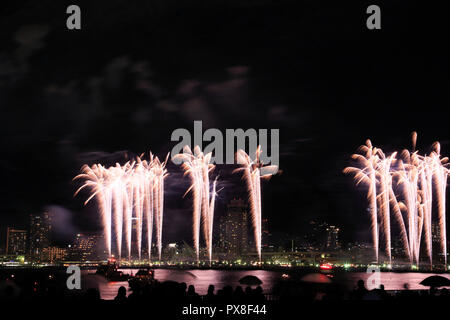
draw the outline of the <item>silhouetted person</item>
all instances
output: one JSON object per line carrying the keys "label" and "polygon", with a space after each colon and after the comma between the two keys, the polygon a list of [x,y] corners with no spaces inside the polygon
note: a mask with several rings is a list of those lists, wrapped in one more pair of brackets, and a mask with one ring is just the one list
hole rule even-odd
{"label": "silhouetted person", "polygon": [[431,297],[435,297],[437,292],[437,288],[432,286],[433,287],[430,287],[429,293]]}
{"label": "silhouetted person", "polygon": [[248,301],[252,299],[253,293],[252,295],[252,290],[250,286],[247,286],[245,289],[245,299]]}
{"label": "silhouetted person", "polygon": [[148,283],[146,283],[142,289],[142,294],[143,300],[146,300],[151,298],[152,290],[151,285]]}
{"label": "silhouetted person", "polygon": [[181,282],[183,283],[180,283],[180,292],[183,296],[184,299],[188,298],[187,297],[187,284],[185,282]]}
{"label": "silhouetted person", "polygon": [[378,288],[378,292],[382,300],[386,300],[390,298],[389,294],[387,293],[383,284],[381,284],[379,290]]}
{"label": "silhouetted person", "polygon": [[214,292],[215,286],[211,284],[212,285],[209,285],[206,298],[208,303],[214,303],[216,299]]}
{"label": "silhouetted person", "polygon": [[233,296],[233,290],[231,286],[225,286],[223,289],[224,298],[226,302],[231,301]]}
{"label": "silhouetted person", "polygon": [[364,281],[362,280],[358,280],[357,284],[357,288],[355,289],[354,294],[355,299],[360,300],[362,300],[364,297],[368,292],[369,291],[365,288]]}
{"label": "silhouetted person", "polygon": [[128,297],[128,300],[133,301],[137,301],[139,299],[140,295],[140,290],[141,292],[139,285],[131,285],[130,288],[132,292]]}
{"label": "silhouetted person", "polygon": [[187,299],[191,302],[199,302],[200,298],[198,294],[195,291],[195,287],[192,285],[191,284],[188,288],[187,295]]}
{"label": "silhouetted person", "polygon": [[121,302],[125,302],[127,300],[126,293],[126,288],[123,286],[122,286],[118,289],[118,293],[117,295],[114,299],[114,301]]}
{"label": "silhouetted person", "polygon": [[241,302],[245,300],[245,295],[243,290],[241,286],[238,286],[235,288],[233,300],[237,302]]}
{"label": "silhouetted person", "polygon": [[255,301],[260,302],[264,301],[265,300],[265,296],[264,296],[262,287],[261,286],[257,286],[257,287],[254,291],[254,297]]}

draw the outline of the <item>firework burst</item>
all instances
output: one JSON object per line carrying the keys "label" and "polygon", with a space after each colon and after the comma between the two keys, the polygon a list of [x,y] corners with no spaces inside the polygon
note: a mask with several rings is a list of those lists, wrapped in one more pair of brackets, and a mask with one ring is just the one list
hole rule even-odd
{"label": "firework burst", "polygon": [[213,230],[214,210],[217,178],[213,181],[211,190],[209,175],[212,170],[216,167],[210,163],[212,154],[210,153],[205,155],[198,146],[194,146],[194,153],[188,146],[184,146],[182,154],[175,155],[173,159],[179,159],[183,162],[182,167],[186,175],[190,176],[192,185],[187,189],[186,194],[192,190],[193,198],[193,237],[194,247],[196,254],[197,261],[199,261],[200,239],[200,228],[202,224],[210,264],[212,260],[212,240]]}
{"label": "firework burst", "polygon": [[447,162],[449,158],[440,158],[440,144],[435,142],[433,150],[429,155],[420,156],[416,150],[417,133],[413,133],[413,153],[405,149],[397,159],[397,151],[386,157],[381,149],[374,148],[369,140],[359,150],[361,152],[352,156],[359,166],[345,168],[344,173],[353,174],[357,185],[361,183],[368,188],[367,194],[371,216],[372,234],[376,261],[378,262],[379,233],[381,229],[385,242],[385,251],[390,265],[392,261],[391,250],[391,213],[395,219],[400,231],[400,236],[405,253],[411,264],[419,265],[421,245],[424,241],[430,267],[433,267],[432,256],[432,239],[433,201],[437,202],[437,213],[440,237],[441,251],[444,257],[444,263],[446,267],[447,259],[445,214],[445,197],[448,174]]}
{"label": "firework burst", "polygon": [[242,171],[246,180],[249,194],[249,199],[251,210],[256,250],[258,254],[259,261],[261,261],[261,222],[262,218],[261,197],[261,189],[260,180],[269,178],[277,171],[277,166],[266,166],[261,162],[260,157],[262,151],[260,146],[258,146],[255,154],[255,158],[253,161],[250,156],[241,149],[237,151],[236,155],[237,163],[243,166],[235,170],[236,173]]}
{"label": "firework burst", "polygon": [[123,165],[118,164],[108,168],[96,163],[92,167],[85,165],[82,169],[82,173],[73,179],[84,179],[84,184],[75,192],[75,196],[82,190],[86,188],[91,189],[91,194],[85,202],[86,205],[93,197],[97,198],[100,213],[101,213],[107,251],[110,257],[112,251],[111,239],[113,233],[116,240],[116,251],[120,261],[122,254],[122,242],[124,237],[129,261],[131,257],[132,221],[136,220],[136,247],[139,260],[141,260],[144,219],[146,223],[148,255],[149,262],[151,257],[152,234],[154,221],[156,222],[157,244],[159,259],[161,259],[164,186],[164,179],[167,175],[166,166],[168,155],[163,163],[150,153],[150,160],[142,160],[142,156],[132,162],[128,162]]}

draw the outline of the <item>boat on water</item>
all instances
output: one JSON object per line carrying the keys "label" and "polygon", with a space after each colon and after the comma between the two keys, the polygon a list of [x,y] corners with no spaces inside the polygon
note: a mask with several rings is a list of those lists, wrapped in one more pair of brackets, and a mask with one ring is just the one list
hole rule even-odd
{"label": "boat on water", "polygon": [[155,281],[154,276],[154,270],[149,268],[144,268],[146,269],[139,269],[134,276],[129,278],[128,280],[130,288],[131,287],[135,286],[139,286],[141,287],[147,284],[151,284]]}
{"label": "boat on water", "polygon": [[96,271],[96,274],[104,276],[108,281],[126,281],[128,280],[130,276],[129,275],[118,270],[118,266],[115,259],[111,258],[110,258],[106,264],[103,264],[99,265]]}

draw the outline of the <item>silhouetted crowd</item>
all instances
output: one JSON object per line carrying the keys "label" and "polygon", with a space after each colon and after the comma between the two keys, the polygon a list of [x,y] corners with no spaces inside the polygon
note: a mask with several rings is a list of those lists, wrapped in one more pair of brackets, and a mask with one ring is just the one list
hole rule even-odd
{"label": "silhouetted crowd", "polygon": [[120,287],[117,295],[114,300],[119,303],[140,301],[144,301],[149,299],[166,301],[170,298],[170,301],[183,304],[188,303],[195,304],[206,303],[210,304],[239,302],[240,303],[263,303],[266,299],[260,286],[253,289],[249,286],[244,289],[239,285],[234,289],[230,286],[226,286],[216,292],[214,285],[209,285],[208,290],[206,295],[202,296],[197,293],[193,285],[187,286],[185,282],[180,283],[171,281],[164,282],[156,282],[152,284],[147,284],[143,286],[133,286],[130,288],[131,292],[127,298],[127,289],[123,286]]}
{"label": "silhouetted crowd", "polygon": [[364,280],[358,280],[353,290],[349,290],[345,287],[339,284],[309,284],[305,283],[285,282],[277,284],[272,291],[279,301],[293,301],[297,300],[310,301],[399,301],[413,300],[446,301],[450,302],[450,295],[448,289],[444,288],[440,289],[431,287],[429,290],[410,290],[408,284],[405,284],[403,290],[391,291],[386,291],[383,283],[378,288],[370,290],[366,288]]}
{"label": "silhouetted crowd", "polygon": [[[196,291],[194,286],[172,281],[159,282],[155,281],[144,284],[134,285],[130,283],[129,293],[124,286],[120,287],[114,300],[114,304],[151,301],[153,303],[164,303],[168,301],[179,304],[189,303],[193,304],[202,303],[214,304],[229,303],[255,304],[270,303],[274,301],[288,302],[309,301],[408,301],[412,300],[431,301],[450,301],[450,295],[448,289],[431,288],[427,290],[410,290],[406,283],[403,290],[395,291],[386,291],[383,285],[376,289],[368,290],[363,280],[359,280],[352,291],[345,286],[335,283],[328,284],[314,283],[307,283],[299,281],[280,281],[271,290],[270,295],[259,286],[236,287],[226,286],[217,290],[214,285],[210,285],[205,295],[199,295]],[[84,291],[67,289],[65,274],[33,273],[23,272],[20,278],[16,275],[13,279],[9,273],[7,278],[0,276],[0,301],[86,301],[95,302],[102,301],[99,289],[92,288]]]}

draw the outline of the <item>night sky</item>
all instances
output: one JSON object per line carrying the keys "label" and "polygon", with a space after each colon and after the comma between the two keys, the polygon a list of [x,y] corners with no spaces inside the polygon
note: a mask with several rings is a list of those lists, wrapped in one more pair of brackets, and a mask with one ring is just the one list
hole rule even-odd
{"label": "night sky", "polygon": [[[125,162],[127,158],[150,151],[163,158],[176,143],[169,140],[175,128],[193,129],[193,120],[202,120],[204,128],[280,129],[280,173],[263,184],[263,215],[269,219],[270,230],[280,238],[282,234],[303,235],[311,218],[341,226],[343,241],[370,240],[364,195],[341,170],[350,163],[350,155],[369,138],[387,153],[411,147],[410,132],[418,131],[418,149],[429,153],[432,142],[440,140],[443,155],[450,155],[449,107],[450,57],[447,47],[448,35],[444,10],[409,1],[376,1],[382,11],[382,29],[373,31],[366,29],[366,7],[373,2],[321,1],[247,1],[196,1],[154,0],[133,3],[121,0],[99,1],[22,1],[2,4],[0,16],[0,239],[4,239],[7,226],[27,227],[28,215],[48,208],[56,215],[55,230],[60,241],[69,241],[75,232],[99,230],[99,221],[94,204],[84,207],[85,194],[72,198],[79,183],[71,182],[83,164]],[[182,197],[189,183],[177,166],[170,164],[167,182],[163,242],[191,240],[191,196]],[[218,165],[215,172],[220,175],[222,189],[217,200],[217,217],[224,213],[227,202],[234,197],[247,197],[241,176],[231,173],[233,167]],[[82,30],[66,30],[66,6],[78,4],[82,11]]]}

